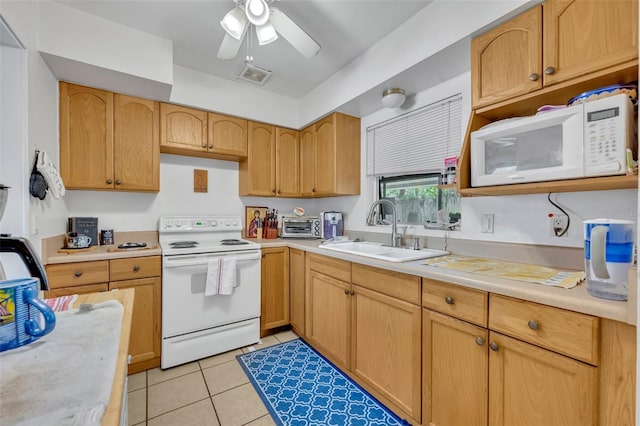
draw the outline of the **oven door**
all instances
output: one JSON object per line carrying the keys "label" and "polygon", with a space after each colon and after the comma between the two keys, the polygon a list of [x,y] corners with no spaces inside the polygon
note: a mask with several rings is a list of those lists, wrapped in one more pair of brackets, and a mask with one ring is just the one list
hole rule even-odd
{"label": "oven door", "polygon": [[[162,323],[162,336],[166,338],[259,317],[260,313],[260,250],[250,251],[168,256],[163,256]],[[208,263],[211,258],[231,257],[237,260],[237,284],[231,295],[204,296]]]}

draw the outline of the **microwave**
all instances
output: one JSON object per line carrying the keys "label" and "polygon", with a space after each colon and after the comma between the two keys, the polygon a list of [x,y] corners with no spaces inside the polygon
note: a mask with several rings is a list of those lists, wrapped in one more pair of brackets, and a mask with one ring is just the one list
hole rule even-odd
{"label": "microwave", "polygon": [[617,175],[625,175],[627,168],[626,149],[632,149],[635,153],[637,142],[634,124],[634,108],[626,93],[531,116],[511,118],[492,123],[471,133],[471,186],[475,187]]}
{"label": "microwave", "polygon": [[321,228],[321,221],[319,217],[315,216],[285,216],[282,218],[281,237],[284,238],[309,238],[307,239],[321,238],[322,233]]}

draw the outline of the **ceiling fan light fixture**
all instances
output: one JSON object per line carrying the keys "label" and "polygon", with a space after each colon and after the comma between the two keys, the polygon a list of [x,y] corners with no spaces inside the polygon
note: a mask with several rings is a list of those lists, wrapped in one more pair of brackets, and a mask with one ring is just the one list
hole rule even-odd
{"label": "ceiling fan light fixture", "polygon": [[265,45],[275,41],[279,38],[273,25],[269,21],[263,25],[256,27],[256,34],[258,39],[259,45]]}
{"label": "ceiling fan light fixture", "polygon": [[390,108],[392,109],[400,107],[404,102],[406,98],[404,90],[399,88],[390,88],[392,89],[387,89],[383,91],[382,98],[382,103],[385,108]]}
{"label": "ceiling fan light fixture", "polygon": [[247,27],[247,19],[243,10],[239,7],[235,7],[228,12],[220,23],[223,28],[229,35],[238,40],[242,38]]}
{"label": "ceiling fan light fixture", "polygon": [[249,21],[256,26],[260,26],[265,24],[269,19],[270,12],[267,4],[265,0],[247,0],[245,7],[246,16]]}

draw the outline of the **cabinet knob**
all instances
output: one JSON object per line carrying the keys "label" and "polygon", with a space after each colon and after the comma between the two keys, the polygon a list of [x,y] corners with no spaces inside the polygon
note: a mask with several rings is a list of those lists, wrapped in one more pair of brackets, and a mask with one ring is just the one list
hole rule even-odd
{"label": "cabinet knob", "polygon": [[499,350],[499,346],[494,342],[491,342],[489,346],[492,351],[497,352]]}
{"label": "cabinet knob", "polygon": [[122,183],[120,179],[117,179],[115,183],[117,184],[115,185],[120,185]]}
{"label": "cabinet knob", "polygon": [[76,271],[74,274],[75,277],[79,277],[82,276],[83,272],[81,271]]}
{"label": "cabinet knob", "polygon": [[549,67],[547,67],[544,71],[545,75],[551,75],[555,73],[555,68],[551,66]]}
{"label": "cabinet knob", "polygon": [[345,295],[349,295],[349,290],[347,289],[345,289],[344,292]]}
{"label": "cabinet knob", "polygon": [[454,303],[454,299],[452,297],[448,296],[445,297],[445,302],[450,305],[453,305]]}
{"label": "cabinet knob", "polygon": [[528,323],[529,328],[533,330],[538,330],[539,326],[539,322],[538,324],[537,321],[533,320],[529,320]]}
{"label": "cabinet knob", "polygon": [[529,77],[530,81],[537,81],[539,78],[539,74],[537,73],[531,73]]}
{"label": "cabinet knob", "polygon": [[202,148],[206,149],[207,148],[207,144],[202,144]]}
{"label": "cabinet knob", "polygon": [[281,192],[280,190],[277,190],[277,193],[278,195],[282,193]]}
{"label": "cabinet knob", "polygon": [[475,339],[475,343],[480,346],[482,346],[485,342],[484,338],[480,337],[482,336],[477,336]]}
{"label": "cabinet knob", "polygon": [[350,292],[350,296],[351,294],[353,296],[355,293],[354,289],[353,291],[352,289]]}
{"label": "cabinet knob", "polygon": [[271,192],[274,194],[276,193],[276,190],[274,189],[273,188]]}
{"label": "cabinet knob", "polygon": [[132,360],[132,355],[128,354],[130,355],[127,355],[127,364],[131,364]]}
{"label": "cabinet knob", "polygon": [[133,267],[133,271],[136,272],[138,272],[140,269],[139,265],[134,265]]}
{"label": "cabinet knob", "polygon": [[113,181],[112,179],[108,179],[107,178],[106,183],[110,185],[111,183],[112,185]]}
{"label": "cabinet knob", "polygon": [[211,144],[209,144],[208,147],[209,149],[213,149],[213,145]]}

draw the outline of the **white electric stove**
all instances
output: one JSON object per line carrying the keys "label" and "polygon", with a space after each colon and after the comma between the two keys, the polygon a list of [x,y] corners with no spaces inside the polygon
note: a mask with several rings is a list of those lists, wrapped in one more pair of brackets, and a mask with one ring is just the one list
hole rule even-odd
{"label": "white electric stove", "polygon": [[[163,278],[162,293],[162,345],[161,368],[166,368],[200,359],[258,342],[260,318],[260,246],[255,243],[242,239],[242,222],[240,216],[162,216],[159,222],[159,242],[162,249]],[[236,261],[236,285],[231,295],[204,295],[209,260],[232,256]]]}

